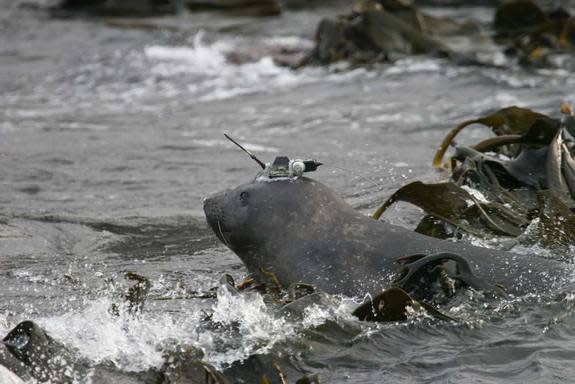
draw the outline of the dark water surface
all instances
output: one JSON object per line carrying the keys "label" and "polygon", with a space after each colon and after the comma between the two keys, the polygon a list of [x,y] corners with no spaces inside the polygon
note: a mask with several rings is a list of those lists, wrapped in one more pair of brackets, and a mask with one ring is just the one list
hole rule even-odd
{"label": "dark water surface", "polygon": [[[400,324],[363,324],[349,316],[349,303],[331,307],[309,306],[304,321],[292,321],[267,309],[260,296],[235,297],[223,294],[217,299],[197,299],[194,292],[210,290],[225,272],[239,279],[247,273],[238,258],[220,244],[204,222],[201,199],[206,195],[250,180],[258,166],[223,138],[223,131],[231,134],[268,162],[277,154],[317,158],[326,164],[313,176],[334,188],[352,205],[367,213],[408,180],[437,180],[446,176],[431,170],[430,161],[440,139],[456,122],[508,105],[524,106],[557,116],[561,101],[574,101],[575,75],[564,71],[535,71],[456,67],[437,59],[413,58],[370,69],[308,69],[293,71],[276,66],[264,53],[279,47],[309,47],[315,26],[322,15],[336,13],[335,9],[318,9],[311,12],[289,12],[280,18],[257,21],[204,14],[151,20],[128,29],[103,20],[52,20],[39,10],[19,8],[17,1],[0,1],[0,328],[6,331],[23,319],[34,319],[59,340],[94,362],[112,361],[123,371],[140,371],[161,365],[160,345],[173,338],[204,350],[206,360],[222,369],[234,365],[236,381],[241,382],[241,363],[253,355],[276,356],[295,379],[294,372],[318,374],[322,383],[571,382],[575,374],[575,297],[567,294],[488,301],[475,292],[443,309],[464,321],[454,324],[419,316]],[[108,310],[129,283],[122,277],[127,270],[143,274],[153,282],[150,299],[141,318],[112,317]],[[412,228],[421,213],[401,204],[386,215],[386,220]],[[458,17],[491,18],[489,9],[475,8],[467,12],[447,10]],[[224,328],[207,330],[199,324],[208,310]],[[254,60],[233,64],[227,58],[237,51]],[[522,246],[521,251],[549,255],[551,251],[535,246]],[[475,127],[466,136],[474,140],[488,133]],[[148,28],[153,23],[165,25],[163,29]]]}

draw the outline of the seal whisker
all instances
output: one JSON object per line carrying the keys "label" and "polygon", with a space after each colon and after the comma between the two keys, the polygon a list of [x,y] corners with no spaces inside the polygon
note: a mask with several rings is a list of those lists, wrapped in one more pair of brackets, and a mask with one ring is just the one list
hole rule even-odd
{"label": "seal whisker", "polygon": [[225,237],[223,231],[222,232],[220,221],[218,220],[217,222],[218,230],[221,236],[222,240],[227,247],[231,249],[231,247],[229,243]]}

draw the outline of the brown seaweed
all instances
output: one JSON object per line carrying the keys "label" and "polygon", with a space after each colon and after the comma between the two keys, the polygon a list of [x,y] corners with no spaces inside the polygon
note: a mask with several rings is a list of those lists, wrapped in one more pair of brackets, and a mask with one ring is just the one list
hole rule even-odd
{"label": "brown seaweed", "polygon": [[501,204],[492,202],[481,202],[463,188],[451,182],[432,184],[427,184],[417,181],[406,185],[397,191],[371,216],[378,220],[388,207],[398,201],[404,201],[417,206],[436,219],[450,224],[476,236],[485,237],[486,233],[511,236],[516,236],[523,232],[523,228],[528,225],[528,221],[518,215],[513,211]]}
{"label": "brown seaweed", "polygon": [[456,319],[444,314],[431,305],[427,303],[413,300],[409,294],[399,287],[391,287],[375,297],[370,298],[355,309],[352,315],[363,321],[380,322],[393,322],[406,320],[408,315],[409,307],[414,311],[418,312],[423,308],[430,315],[441,320],[448,321],[456,321]]}
{"label": "brown seaweed", "polygon": [[537,228],[539,232],[539,240],[542,245],[549,247],[575,244],[575,214],[560,196],[555,192],[551,190],[539,191],[538,197],[539,213],[539,224]]}
{"label": "brown seaweed", "polygon": [[[529,109],[511,106],[480,118],[465,121],[453,128],[444,139],[433,161],[435,167],[441,165],[445,151],[459,132],[465,127],[476,123],[490,127],[496,136],[470,146],[457,146],[449,163],[450,181],[436,184],[425,184],[418,181],[407,184],[396,191],[373,213],[373,218],[378,219],[394,202],[403,201],[421,208],[425,213],[415,231],[434,237],[447,238],[456,235],[461,231],[479,237],[489,237],[494,235],[516,237],[524,233],[534,219],[540,220],[529,235],[545,246],[562,246],[573,243],[575,239],[575,118],[570,107],[565,103],[561,108],[563,118],[559,120]],[[481,198],[477,198],[471,190],[477,191]]]}
{"label": "brown seaweed", "polygon": [[460,131],[466,127],[475,124],[480,124],[491,128],[497,136],[504,136],[504,138],[494,139],[484,142],[478,144],[476,149],[483,152],[497,148],[503,145],[515,144],[524,142],[531,143],[539,141],[544,142],[549,136],[549,132],[556,132],[557,122],[545,115],[528,109],[515,106],[500,109],[500,110],[492,114],[475,119],[468,120],[459,124],[450,131],[443,140],[438,149],[435,155],[432,163],[435,168],[441,167],[443,158],[448,148]]}

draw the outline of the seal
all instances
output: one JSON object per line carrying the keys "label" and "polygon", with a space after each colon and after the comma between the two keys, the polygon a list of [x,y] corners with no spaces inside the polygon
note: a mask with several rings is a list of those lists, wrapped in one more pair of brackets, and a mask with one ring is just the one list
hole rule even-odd
{"label": "seal", "polygon": [[[433,283],[446,276],[462,285],[497,292],[501,284],[509,294],[543,293],[566,284],[572,275],[573,267],[569,264],[532,255],[522,255],[432,238],[395,225],[375,220],[356,211],[324,184],[306,177],[272,179],[257,177],[252,182],[212,195],[204,200],[204,210],[208,223],[221,241],[241,258],[249,271],[260,280],[272,272],[283,287],[298,282],[309,283],[326,292],[352,295],[377,294],[396,280],[395,285],[424,297]],[[445,281],[439,281],[440,285],[445,286]],[[400,273],[396,273],[399,261]]]}

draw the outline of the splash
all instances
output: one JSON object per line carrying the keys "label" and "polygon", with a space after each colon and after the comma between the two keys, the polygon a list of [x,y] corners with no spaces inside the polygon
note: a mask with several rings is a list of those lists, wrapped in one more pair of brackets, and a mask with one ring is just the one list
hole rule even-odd
{"label": "splash", "polygon": [[304,322],[293,322],[269,308],[260,294],[256,293],[233,294],[224,288],[220,288],[216,299],[206,312],[201,304],[192,301],[182,304],[181,312],[152,310],[147,310],[135,317],[123,312],[118,316],[112,315],[110,309],[114,299],[104,297],[88,302],[85,308],[56,316],[35,319],[53,338],[61,342],[95,365],[110,362],[123,371],[136,372],[160,367],[164,361],[162,355],[164,348],[176,340],[178,345],[188,345],[203,350],[205,361],[222,370],[236,361],[243,361],[253,355],[269,353],[279,343],[298,338],[305,329],[316,327],[347,312],[341,308],[321,308],[314,304],[304,309],[305,317]]}
{"label": "splash", "polygon": [[[195,37],[190,47],[159,46],[150,46],[145,48],[144,52],[151,65],[151,73],[156,76],[160,76],[165,79],[171,79],[176,76],[189,76],[197,75],[194,79],[190,78],[187,89],[189,93],[196,97],[199,102],[227,99],[246,94],[268,91],[274,89],[288,88],[314,80],[309,75],[310,71],[297,72],[287,68],[278,66],[270,56],[265,56],[256,61],[238,64],[228,61],[227,56],[233,53],[235,44],[234,40],[218,41],[211,44],[204,43],[204,33],[199,32]],[[293,44],[293,40],[286,40],[288,44]]]}
{"label": "splash", "polygon": [[38,319],[38,323],[45,328],[53,338],[76,350],[83,357],[96,364],[110,361],[122,370],[131,371],[142,371],[152,367],[158,367],[163,363],[161,350],[162,342],[177,338],[183,343],[187,341],[194,343],[190,338],[192,334],[186,332],[187,327],[199,323],[199,314],[189,313],[185,319],[177,319],[167,313],[145,313],[138,317],[133,317],[123,314],[117,317],[113,316],[109,311],[113,301],[108,298],[102,298],[91,302],[82,311],[66,313],[60,316]]}
{"label": "splash", "polygon": [[144,49],[145,56],[157,62],[153,67],[153,73],[168,76],[180,73],[196,73],[210,75],[217,75],[221,70],[227,66],[225,54],[230,52],[232,48],[232,44],[221,41],[208,45],[204,43],[204,33],[200,32],[195,36],[191,47],[159,46],[149,46]]}
{"label": "splash", "polygon": [[[223,332],[219,334],[215,333],[203,335],[203,345],[212,347],[206,351],[206,359],[217,367],[222,367],[237,361],[242,361],[255,354],[264,354],[270,351],[274,345],[296,335],[296,329],[294,325],[287,322],[285,318],[275,316],[266,306],[261,295],[256,293],[236,295],[221,287],[218,291],[218,299],[213,308],[213,321],[222,326]],[[224,348],[217,348],[217,344],[226,346]]]}

